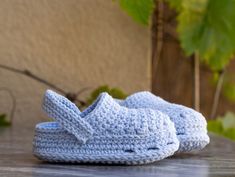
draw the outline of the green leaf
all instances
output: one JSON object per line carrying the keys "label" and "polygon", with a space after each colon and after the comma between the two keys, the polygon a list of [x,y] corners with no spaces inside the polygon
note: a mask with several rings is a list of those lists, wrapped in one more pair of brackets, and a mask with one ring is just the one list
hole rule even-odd
{"label": "green leaf", "polygon": [[99,93],[106,92],[114,98],[123,99],[125,99],[127,96],[127,94],[126,94],[121,90],[118,88],[108,88],[110,87],[106,85],[102,85],[104,86],[101,86],[97,88],[93,91],[92,92],[87,100],[87,103],[90,104],[101,94]]}
{"label": "green leaf", "polygon": [[178,17],[178,29],[181,45],[187,55],[190,55],[198,51],[202,60],[208,64],[213,70],[219,70],[223,68],[227,65],[235,51],[235,0],[182,0],[181,10]]}
{"label": "green leaf", "polygon": [[7,118],[6,114],[0,114],[0,127],[4,127],[12,125],[10,124],[12,123],[8,121]]}
{"label": "green leaf", "polygon": [[121,90],[117,88],[112,88],[109,93],[113,98],[124,99],[127,97],[127,94],[126,94]]}
{"label": "green leaf", "polygon": [[208,131],[210,131],[218,134],[224,136],[233,140],[235,140],[235,114],[231,112],[227,112],[223,117],[218,117],[217,119],[213,120],[209,120],[207,125]]}
{"label": "green leaf", "polygon": [[220,134],[223,133],[223,128],[221,122],[222,121],[214,120],[216,121],[212,120],[214,121],[208,121],[207,127],[209,131]]}
{"label": "green leaf", "polygon": [[154,8],[154,0],[119,0],[120,7],[124,10],[136,21],[144,25],[148,25]]}
{"label": "green leaf", "polygon": [[230,82],[225,82],[223,88],[223,95],[230,101],[235,102],[235,84]]}
{"label": "green leaf", "polygon": [[182,0],[166,0],[169,4],[169,6],[179,12],[180,12],[180,11],[182,8]]}

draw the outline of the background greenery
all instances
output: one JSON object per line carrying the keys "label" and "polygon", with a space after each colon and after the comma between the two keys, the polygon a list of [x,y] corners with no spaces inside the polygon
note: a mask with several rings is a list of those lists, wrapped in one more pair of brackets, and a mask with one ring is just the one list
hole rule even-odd
{"label": "background greenery", "polygon": [[92,91],[90,95],[86,100],[86,104],[89,105],[98,97],[100,93],[105,92],[109,93],[109,95],[110,95],[114,98],[121,99],[125,99],[127,96],[128,95],[124,93],[121,89],[117,88],[111,88],[107,85],[102,85],[104,86],[101,86],[97,88],[93,91]]}
{"label": "background greenery", "polygon": [[[227,67],[232,59],[235,52],[235,0],[164,0],[164,3],[168,3],[171,8],[177,12],[177,31],[180,44],[182,49],[186,56],[198,55],[201,63],[206,64],[210,70],[214,73],[214,85],[216,85],[217,93],[214,102],[218,101],[218,96],[221,92],[230,102],[235,102],[235,87],[233,74],[227,72],[225,73]],[[159,3],[163,3],[163,0],[119,0],[120,7],[137,22],[143,25],[147,26],[151,25],[152,16],[155,9]],[[208,121],[208,130],[217,133],[235,140],[235,115],[229,111],[222,117],[216,118],[214,114],[212,114],[212,120]],[[215,103],[215,109],[218,104]]]}
{"label": "background greenery", "polygon": [[235,140],[235,114],[231,112],[227,112],[223,117],[219,117],[215,120],[209,120],[208,123],[208,130],[217,134],[222,135],[233,140]]}

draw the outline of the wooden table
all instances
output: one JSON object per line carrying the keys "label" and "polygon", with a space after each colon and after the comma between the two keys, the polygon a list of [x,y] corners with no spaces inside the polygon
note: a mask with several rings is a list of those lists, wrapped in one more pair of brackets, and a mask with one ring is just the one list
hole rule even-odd
{"label": "wooden table", "polygon": [[195,153],[176,155],[170,158],[152,164],[139,166],[114,166],[102,165],[60,164],[54,164],[44,163],[36,159],[32,154],[32,146],[33,130],[25,128],[0,128],[0,177],[55,177],[66,177],[70,176],[89,177],[93,176],[100,177],[119,177],[123,176],[128,177],[153,177],[157,176],[176,177],[197,177],[220,176],[229,177],[235,176],[235,142],[226,139],[215,135],[210,135],[211,139],[211,143],[202,151]]}

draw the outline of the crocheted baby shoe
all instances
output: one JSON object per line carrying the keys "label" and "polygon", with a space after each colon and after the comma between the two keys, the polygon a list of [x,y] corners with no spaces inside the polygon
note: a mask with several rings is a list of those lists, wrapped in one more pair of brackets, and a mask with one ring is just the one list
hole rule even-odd
{"label": "crocheted baby shoe", "polygon": [[33,145],[33,152],[36,157],[43,160],[53,162],[71,162],[86,163],[131,164],[143,164],[153,162],[167,157],[173,155],[179,146],[179,142],[176,136],[176,131],[173,124],[170,120],[168,116],[160,112],[149,109],[131,109],[123,107],[116,103],[111,96],[106,93],[102,93],[93,104],[81,113],[76,106],[64,97],[52,91],[47,91],[44,98],[43,105],[43,109],[50,117],[55,119],[55,122],[48,122],[36,124],[35,135]]}
{"label": "crocheted baby shoe", "polygon": [[149,108],[160,111],[168,115],[173,122],[174,122],[177,133],[177,136],[180,142],[180,146],[178,152],[190,152],[190,151],[203,149],[209,142],[209,137],[207,134],[207,124],[205,119],[202,114],[190,108],[181,105],[170,103],[166,101],[161,98],[156,96],[149,92],[143,91],[144,92],[139,92],[132,95],[128,97],[125,101],[117,100],[120,105],[130,108]]}

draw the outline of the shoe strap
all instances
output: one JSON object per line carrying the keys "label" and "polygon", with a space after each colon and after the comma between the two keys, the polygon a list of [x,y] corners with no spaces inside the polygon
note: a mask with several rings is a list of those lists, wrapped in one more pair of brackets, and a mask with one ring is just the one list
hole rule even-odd
{"label": "shoe strap", "polygon": [[73,109],[70,108],[76,106],[66,98],[52,91],[47,91],[44,97],[42,106],[44,111],[46,112],[48,116],[54,119],[68,132],[74,135],[78,140],[80,143],[85,144],[87,140],[91,138],[93,134],[93,130],[91,126],[86,120],[79,116],[79,113]]}

